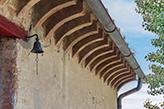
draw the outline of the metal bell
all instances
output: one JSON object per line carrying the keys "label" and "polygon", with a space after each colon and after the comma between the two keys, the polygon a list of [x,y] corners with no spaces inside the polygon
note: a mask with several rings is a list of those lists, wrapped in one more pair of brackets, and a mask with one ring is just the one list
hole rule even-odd
{"label": "metal bell", "polygon": [[42,50],[40,42],[37,40],[36,40],[34,44],[33,49],[30,51],[33,53],[43,53],[45,51]]}

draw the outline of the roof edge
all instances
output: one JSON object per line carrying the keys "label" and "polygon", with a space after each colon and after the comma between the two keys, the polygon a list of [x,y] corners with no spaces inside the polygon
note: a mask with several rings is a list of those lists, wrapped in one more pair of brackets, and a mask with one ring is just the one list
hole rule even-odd
{"label": "roof edge", "polygon": [[135,58],[132,54],[127,45],[123,39],[120,33],[110,16],[103,4],[100,0],[85,0],[89,6],[100,22],[103,26],[106,31],[107,31],[111,38],[115,43],[120,50],[121,52],[129,63],[133,69],[134,71],[138,76],[140,78],[145,82],[147,81],[146,77],[139,65]]}

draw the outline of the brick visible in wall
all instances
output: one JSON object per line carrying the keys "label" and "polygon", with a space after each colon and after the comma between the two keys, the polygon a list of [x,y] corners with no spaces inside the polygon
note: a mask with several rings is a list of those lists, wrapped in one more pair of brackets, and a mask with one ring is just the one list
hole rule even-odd
{"label": "brick visible in wall", "polygon": [[8,11],[11,16],[15,16],[16,14],[16,10],[12,7],[8,5],[7,7]]}
{"label": "brick visible in wall", "polygon": [[9,0],[0,0],[0,8],[3,8],[8,1]]}
{"label": "brick visible in wall", "polygon": [[17,104],[18,85],[17,81],[18,82],[17,70],[16,65],[17,65],[16,63],[17,51],[16,47],[17,45],[15,40],[13,39],[8,38],[0,37],[0,109],[12,109],[16,108]]}

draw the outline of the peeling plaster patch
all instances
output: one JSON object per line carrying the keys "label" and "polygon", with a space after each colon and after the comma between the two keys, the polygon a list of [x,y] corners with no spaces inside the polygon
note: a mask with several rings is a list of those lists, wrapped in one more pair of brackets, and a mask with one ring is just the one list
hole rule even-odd
{"label": "peeling plaster patch", "polygon": [[[0,68],[2,68],[2,60],[0,59]],[[0,54],[0,55],[2,55]],[[1,52],[0,52],[1,53]]]}
{"label": "peeling plaster patch", "polygon": [[[1,73],[0,73],[0,87],[2,84],[2,82]],[[0,94],[2,92],[2,88],[0,88]],[[0,71],[1,72],[1,68],[0,66]],[[0,96],[0,100],[1,102],[1,97]],[[0,107],[1,105],[1,104],[0,102]]]}
{"label": "peeling plaster patch", "polygon": [[34,105],[35,109],[41,109],[42,105],[42,103],[40,99],[39,92],[35,87],[33,93],[33,97]]}

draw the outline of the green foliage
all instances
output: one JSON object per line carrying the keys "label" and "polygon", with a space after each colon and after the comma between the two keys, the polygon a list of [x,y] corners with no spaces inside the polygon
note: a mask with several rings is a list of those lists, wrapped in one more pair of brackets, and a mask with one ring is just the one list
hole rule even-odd
{"label": "green foliage", "polygon": [[163,106],[163,109],[164,109],[164,101],[162,104],[160,101],[159,105],[155,104],[152,104],[152,100],[151,102],[149,99],[147,99],[144,104],[144,107],[148,109],[160,109],[160,106],[162,108]]}
{"label": "green foliage", "polygon": [[156,95],[160,95],[164,94],[164,71],[163,73],[164,69],[164,68],[159,65],[158,66],[154,64],[153,64],[149,67],[151,67],[153,73],[147,75],[148,83],[149,84],[148,87],[150,90],[148,90],[148,94],[150,94],[154,96]]}
{"label": "green foliage", "polygon": [[163,31],[164,31],[164,5],[163,7],[164,3],[163,5],[164,1],[162,0],[135,0],[135,2],[137,5],[136,12],[142,15],[143,19],[142,25],[145,29],[146,30],[150,31],[159,35],[162,36],[164,35]]}
{"label": "green foliage", "polygon": [[[150,53],[146,56],[145,57],[146,60],[152,62],[153,64],[148,67],[152,70],[152,73],[148,74],[147,76],[148,82],[147,80],[148,86],[148,94],[155,96],[160,95],[164,95],[164,0],[135,0],[136,6],[137,4],[136,12],[142,16],[143,18],[143,20],[142,25],[144,29],[156,34],[156,36],[155,38],[151,40],[151,44],[158,49],[154,52]],[[151,104],[151,101],[147,100],[144,105],[145,108],[150,109],[160,109],[156,104],[154,105]],[[161,107],[164,105],[164,103],[160,105],[162,106]]]}

